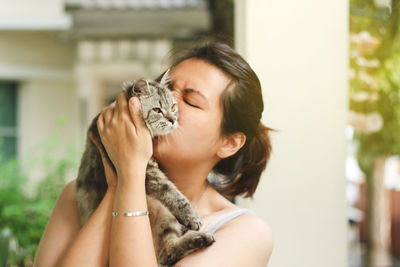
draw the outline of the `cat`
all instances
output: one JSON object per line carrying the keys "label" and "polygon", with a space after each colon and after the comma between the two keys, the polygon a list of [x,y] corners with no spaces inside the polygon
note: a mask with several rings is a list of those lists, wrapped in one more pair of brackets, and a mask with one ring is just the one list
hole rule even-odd
{"label": "cat", "polygon": [[[146,176],[146,190],[148,207],[154,245],[157,256],[158,263],[162,265],[172,265],[185,256],[201,248],[206,247],[213,243],[215,239],[211,233],[195,231],[191,231],[185,234],[186,230],[199,230],[201,223],[200,218],[188,200],[165,175],[159,168],[155,160],[151,159],[147,165]],[[156,80],[142,80],[126,83],[124,89],[128,99],[134,96],[138,97],[141,103],[142,118],[153,137],[167,134],[178,127],[178,107],[172,93],[168,88],[169,80],[168,70]],[[107,189],[107,184],[100,152],[88,136],[79,169],[76,190],[76,196],[82,225],[86,222],[102,200]],[[98,114],[92,121],[88,131],[106,155],[105,149],[101,142],[97,127]],[[107,156],[107,160],[115,170],[111,161]]]}

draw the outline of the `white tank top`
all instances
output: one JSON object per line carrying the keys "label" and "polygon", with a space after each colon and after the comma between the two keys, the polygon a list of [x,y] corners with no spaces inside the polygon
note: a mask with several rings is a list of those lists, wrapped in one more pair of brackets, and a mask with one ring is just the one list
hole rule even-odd
{"label": "white tank top", "polygon": [[250,213],[254,213],[254,212],[248,209],[242,208],[241,209],[228,212],[216,218],[211,221],[205,226],[204,231],[212,233],[214,233],[221,227],[225,224],[238,217],[244,214]]}

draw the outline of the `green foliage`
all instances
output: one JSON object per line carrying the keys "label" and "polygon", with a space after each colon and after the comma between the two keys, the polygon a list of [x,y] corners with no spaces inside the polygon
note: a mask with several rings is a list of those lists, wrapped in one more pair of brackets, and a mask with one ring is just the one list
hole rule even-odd
{"label": "green foliage", "polygon": [[[56,139],[51,138],[40,145],[42,153],[38,153],[29,161],[22,163],[15,159],[11,159],[0,155],[0,232],[4,229],[11,229],[12,238],[16,240],[17,247],[11,248],[8,252],[8,265],[26,266],[24,262],[32,262],[36,249],[55,203],[57,197],[65,183],[65,179],[71,173],[77,171],[77,152],[70,146],[70,150],[65,150],[57,157],[55,151],[58,145]],[[40,182],[33,184],[30,175],[35,169],[39,171],[41,177]],[[4,251],[0,251],[0,255],[4,254]],[[30,188],[34,185],[35,189]]]}
{"label": "green foliage", "polygon": [[[394,70],[393,66],[388,68],[383,68],[378,78],[379,84],[378,98],[373,104],[367,102],[366,107],[363,111],[371,112],[376,111],[383,117],[383,126],[380,131],[372,133],[357,133],[355,136],[360,145],[359,148],[358,158],[363,162],[364,170],[368,169],[368,166],[372,166],[372,160],[380,155],[385,155],[389,156],[394,155],[400,155],[400,96],[400,79],[399,81],[400,71],[397,75],[393,75]],[[355,105],[351,105],[352,109],[356,110]],[[397,63],[400,67],[400,61],[397,60]],[[366,157],[363,160],[362,157]]]}
{"label": "green foliage", "polygon": [[[379,131],[371,133],[358,132],[354,135],[358,145],[357,157],[361,168],[366,174],[367,178],[371,177],[374,160],[379,156],[385,156],[400,155],[400,36],[399,32],[400,18],[400,0],[391,0],[391,7],[377,7],[373,0],[350,0],[350,32],[353,33],[367,32],[380,42],[376,49],[362,51],[356,44],[350,42],[350,49],[352,56],[350,60],[350,66],[354,73],[353,77],[350,81],[350,108],[353,112],[368,114],[376,111],[383,119],[383,126]],[[371,61],[374,60],[378,62],[377,67],[368,67],[360,65],[360,58]],[[368,96],[363,100],[355,100],[354,96],[361,93]],[[371,83],[366,83],[362,76],[368,76],[374,81]]]}

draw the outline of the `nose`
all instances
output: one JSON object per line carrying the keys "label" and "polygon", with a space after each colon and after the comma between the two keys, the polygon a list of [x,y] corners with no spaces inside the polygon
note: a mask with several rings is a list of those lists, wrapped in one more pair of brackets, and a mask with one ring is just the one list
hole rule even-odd
{"label": "nose", "polygon": [[168,119],[168,121],[172,124],[174,124],[174,120],[172,119]]}

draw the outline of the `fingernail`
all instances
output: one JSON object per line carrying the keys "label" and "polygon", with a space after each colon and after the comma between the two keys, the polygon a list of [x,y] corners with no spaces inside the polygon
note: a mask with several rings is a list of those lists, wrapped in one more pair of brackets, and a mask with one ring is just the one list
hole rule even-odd
{"label": "fingernail", "polygon": [[138,106],[141,106],[139,105],[140,103],[140,102],[138,98],[137,97],[133,97],[131,100],[133,105]]}

